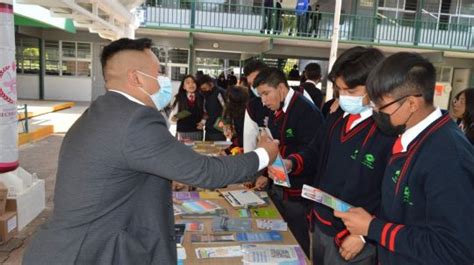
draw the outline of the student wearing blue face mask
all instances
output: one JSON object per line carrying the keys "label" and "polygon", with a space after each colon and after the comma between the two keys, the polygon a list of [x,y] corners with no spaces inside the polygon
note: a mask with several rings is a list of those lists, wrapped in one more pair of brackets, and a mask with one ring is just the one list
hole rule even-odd
{"label": "student wearing blue face mask", "polygon": [[[380,204],[380,187],[383,174],[395,137],[386,136],[379,131],[372,117],[372,111],[365,86],[366,80],[370,72],[384,57],[380,51],[374,48],[354,47],[342,53],[336,61],[328,77],[339,93],[339,100],[340,108],[328,116],[326,125],[314,139],[310,146],[300,153],[304,164],[318,163],[317,172],[314,185],[324,191],[352,205],[361,207],[372,213],[376,212]],[[375,247],[369,242],[365,243],[361,237],[349,233],[341,220],[333,216],[333,210],[315,202],[309,216],[314,229],[312,238],[313,264],[323,265],[346,264],[375,264],[376,258]],[[299,163],[292,160],[293,170],[297,170]]]}

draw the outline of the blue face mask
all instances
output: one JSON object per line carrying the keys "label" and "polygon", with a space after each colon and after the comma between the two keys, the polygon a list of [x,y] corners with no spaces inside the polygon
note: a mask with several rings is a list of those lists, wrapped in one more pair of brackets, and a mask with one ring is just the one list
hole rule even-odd
{"label": "blue face mask", "polygon": [[363,96],[354,96],[340,95],[339,98],[339,103],[341,108],[346,112],[352,114],[357,114],[361,113],[370,108],[368,105],[364,105],[363,102],[364,97],[365,99],[365,95]]}
{"label": "blue face mask", "polygon": [[160,90],[153,94],[149,94],[145,89],[141,88],[143,92],[147,94],[153,102],[158,110],[162,110],[163,109],[168,105],[172,98],[172,88],[171,81],[168,77],[162,76],[158,76],[158,78],[149,75],[139,71],[137,72],[141,73],[141,74],[154,79],[157,80]]}

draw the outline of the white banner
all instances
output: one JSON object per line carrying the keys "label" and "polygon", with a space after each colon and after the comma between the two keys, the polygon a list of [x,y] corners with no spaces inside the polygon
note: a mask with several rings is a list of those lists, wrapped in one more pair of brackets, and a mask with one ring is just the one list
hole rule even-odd
{"label": "white banner", "polygon": [[10,1],[0,1],[0,173],[11,171],[18,167],[18,153],[17,110],[16,70],[15,55],[15,45],[14,26],[13,7]]}

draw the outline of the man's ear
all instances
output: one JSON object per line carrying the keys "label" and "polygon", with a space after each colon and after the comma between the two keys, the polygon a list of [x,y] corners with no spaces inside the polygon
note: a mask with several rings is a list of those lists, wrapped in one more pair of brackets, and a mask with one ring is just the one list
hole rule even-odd
{"label": "man's ear", "polygon": [[138,70],[134,70],[130,69],[127,72],[127,80],[129,84],[135,87],[143,87],[143,85],[139,77],[137,76],[139,75],[137,71]]}
{"label": "man's ear", "polygon": [[420,109],[424,103],[424,101],[423,97],[421,97],[409,96],[407,100],[409,105],[409,109],[411,113],[413,113]]}

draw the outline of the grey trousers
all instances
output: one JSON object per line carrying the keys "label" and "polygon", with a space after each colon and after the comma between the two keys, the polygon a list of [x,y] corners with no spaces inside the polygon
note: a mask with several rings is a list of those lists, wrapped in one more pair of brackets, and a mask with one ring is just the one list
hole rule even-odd
{"label": "grey trousers", "polygon": [[322,232],[315,223],[314,227],[314,231],[312,235],[312,255],[313,265],[345,265],[349,264],[364,265],[375,265],[377,260],[376,257],[376,247],[371,244],[366,243],[364,247],[360,253],[350,261],[345,261],[340,255],[338,246],[334,243],[334,238],[327,235]]}

